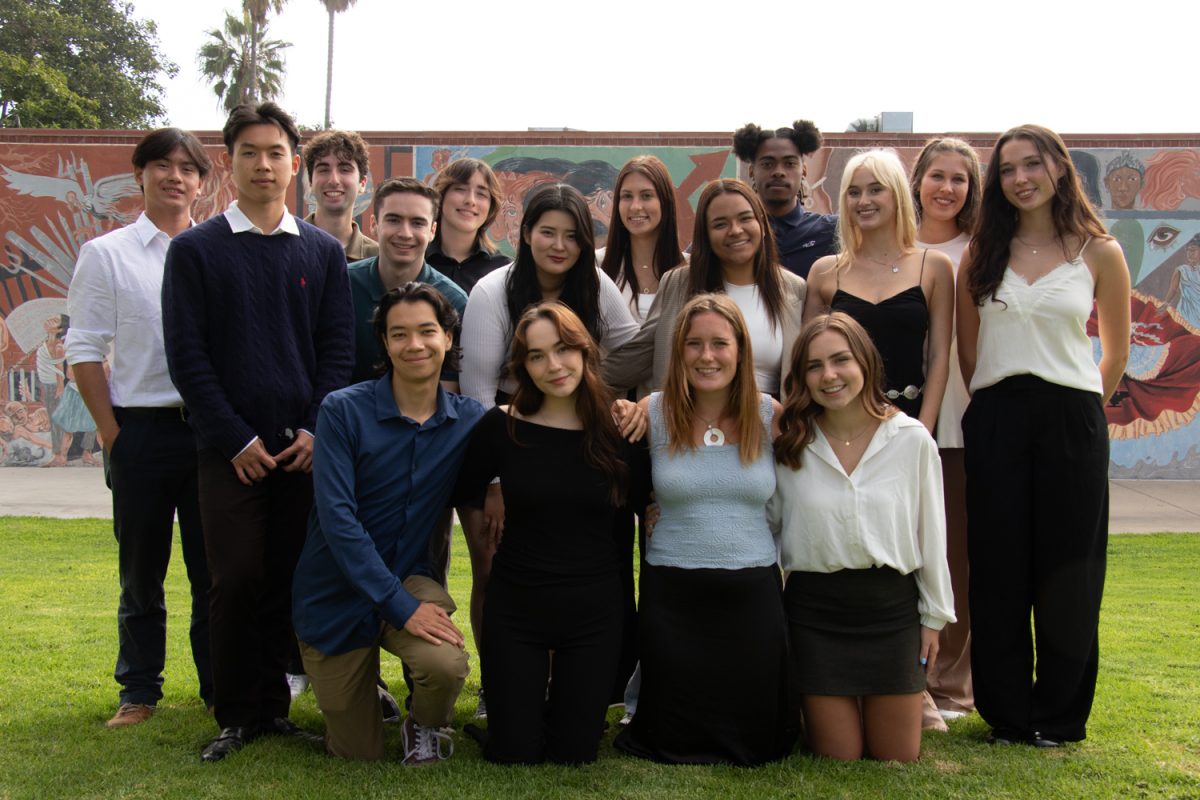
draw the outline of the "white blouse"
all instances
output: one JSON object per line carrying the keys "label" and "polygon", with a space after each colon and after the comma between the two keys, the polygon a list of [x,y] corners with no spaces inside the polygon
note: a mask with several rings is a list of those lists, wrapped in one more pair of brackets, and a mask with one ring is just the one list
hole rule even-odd
{"label": "white blouse", "polygon": [[727,294],[738,306],[746,322],[748,335],[752,345],[757,391],[777,396],[781,395],[780,368],[784,355],[782,324],[772,326],[770,317],[760,295],[757,284],[737,285],[725,282],[724,287]]}
{"label": "white blouse", "polygon": [[1031,374],[1053,384],[1101,394],[1103,390],[1102,380],[1086,328],[1094,303],[1094,279],[1081,255],[1059,265],[1032,284],[1007,267],[994,300],[988,300],[979,307],[980,324],[978,336],[976,367],[970,386],[972,392],[994,385],[1011,376]]}
{"label": "white blouse", "polygon": [[[510,394],[516,390],[516,382],[504,369],[510,354],[512,334],[507,304],[507,281],[513,265],[491,271],[478,281],[469,296],[462,322],[462,359],[459,380],[462,393],[479,401],[487,408],[494,406],[497,387]],[[604,351],[611,351],[632,338],[639,328],[619,290],[610,278],[597,266],[599,281],[599,311],[604,337],[599,343]]]}
{"label": "white blouse", "polygon": [[845,569],[892,568],[903,574],[915,573],[921,624],[935,631],[956,620],[946,552],[946,539],[941,467],[936,444],[920,422],[899,412],[881,423],[852,474],[847,475],[821,429],[805,451],[799,471],[776,463],[776,491],[768,505],[768,520],[773,532],[781,536],[781,562],[785,572],[800,571],[830,573]]}

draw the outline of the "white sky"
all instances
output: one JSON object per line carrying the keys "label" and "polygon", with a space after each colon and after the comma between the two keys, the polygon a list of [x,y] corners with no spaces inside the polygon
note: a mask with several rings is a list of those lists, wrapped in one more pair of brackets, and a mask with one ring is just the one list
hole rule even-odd
{"label": "white sky", "polygon": [[[913,111],[915,132],[995,132],[1029,121],[1066,133],[1194,132],[1200,130],[1196,101],[1197,13],[1192,0],[1095,0],[1087,5],[1050,0],[923,0],[802,3],[797,0],[750,1],[605,0],[601,2],[361,0],[336,20],[333,123],[356,130],[524,130],[532,126],[625,131],[730,131],[749,121],[770,127],[809,117],[826,133],[842,132],[853,119],[886,111]],[[170,123],[195,130],[220,129],[224,116],[197,66],[196,55],[208,29],[223,25],[224,10],[240,10],[237,0],[132,0],[138,16],[156,20],[163,50],[181,69],[166,91]],[[292,0],[270,23],[270,36],[290,42],[283,104],[303,124],[318,126],[323,122],[327,17],[320,0]]]}

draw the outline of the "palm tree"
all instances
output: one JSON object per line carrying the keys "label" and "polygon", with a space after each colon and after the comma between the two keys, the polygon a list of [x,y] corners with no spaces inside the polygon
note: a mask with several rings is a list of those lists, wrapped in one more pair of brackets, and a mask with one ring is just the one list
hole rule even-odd
{"label": "palm tree", "polygon": [[325,110],[324,127],[328,130],[331,126],[331,104],[334,39],[335,15],[345,11],[355,4],[358,0],[319,0],[327,10],[329,19],[328,26],[327,78],[325,101]]}
{"label": "palm tree", "polygon": [[290,43],[266,38],[267,27],[265,22],[260,26],[254,26],[246,12],[240,17],[227,12],[223,29],[211,29],[206,33],[210,39],[199,49],[198,56],[203,75],[212,82],[220,105],[228,112],[240,103],[251,103],[275,98],[281,93],[284,75],[284,52]]}
{"label": "palm tree", "polygon": [[260,44],[264,44],[267,16],[270,12],[281,13],[285,0],[243,0],[243,8],[246,16],[251,24],[250,31],[250,67],[247,79],[250,90],[250,96],[254,98],[265,97],[266,93],[260,91],[260,83],[264,83],[258,78],[259,66],[262,62],[259,55]]}

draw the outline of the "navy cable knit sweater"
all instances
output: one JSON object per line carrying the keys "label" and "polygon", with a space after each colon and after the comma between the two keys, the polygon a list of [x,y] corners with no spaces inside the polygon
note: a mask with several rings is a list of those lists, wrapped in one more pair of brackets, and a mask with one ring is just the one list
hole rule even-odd
{"label": "navy cable knit sweater", "polygon": [[174,237],[167,254],[162,293],[164,335],[170,376],[184,400],[200,448],[212,447],[231,460],[257,435],[272,456],[287,447],[299,429],[315,432],[317,411],[325,395],[348,384],[353,358],[353,315],[344,254],[336,240],[308,223],[297,220],[300,235],[263,235],[251,232],[234,234],[223,213]]}

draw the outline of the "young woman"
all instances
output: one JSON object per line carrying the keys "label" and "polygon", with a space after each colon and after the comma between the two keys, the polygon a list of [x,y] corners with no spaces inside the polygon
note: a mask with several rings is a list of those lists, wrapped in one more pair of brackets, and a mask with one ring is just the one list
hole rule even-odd
{"label": "young woman", "polygon": [[[621,346],[638,328],[614,283],[596,267],[592,222],[586,201],[576,189],[563,184],[547,184],[531,192],[521,225],[521,239],[516,261],[511,266],[490,272],[476,284],[469,297],[462,328],[463,355],[460,382],[462,392],[489,407],[507,400],[516,387],[516,376],[504,368],[516,321],[528,306],[555,299],[571,309],[604,351]],[[498,488],[491,489],[483,527],[470,526],[467,542],[472,562],[472,626],[478,641],[483,624],[482,609],[496,541],[503,523],[503,511]]]}
{"label": "young woman", "polygon": [[617,284],[639,323],[645,319],[656,295],[660,280],[665,272],[684,262],[685,258],[679,246],[674,189],[670,175],[662,161],[653,155],[641,155],[629,160],[618,174],[614,189],[618,213],[612,218],[608,233],[607,246],[596,252],[603,270]]}
{"label": "young woman", "polygon": [[[954,593],[956,621],[942,628],[936,668],[927,668],[927,691],[923,721],[924,728],[946,729],[943,720],[960,717],[974,709],[971,681],[965,486],[961,418],[969,399],[958,361],[956,338],[951,334],[948,377],[935,432],[942,464],[947,536],[947,556]],[[928,141],[914,164],[910,187],[919,223],[916,247],[941,251],[949,257],[955,276],[979,211],[981,186],[980,162],[973,148],[961,139],[941,138]]]}
{"label": "young woman", "polygon": [[724,178],[707,184],[697,203],[691,261],[663,275],[655,301],[636,336],[604,361],[604,376],[609,385],[625,390],[646,383],[654,390],[663,387],[674,347],[672,338],[677,314],[689,299],[704,292],[723,292],[732,298],[744,316],[754,348],[754,367],[758,389],[777,397],[787,369],[787,353],[798,332],[805,295],[805,280],[780,268],[774,240],[765,209],[756,193],[742,181]]}
{"label": "young woman", "polygon": [[[1108,516],[1108,437],[1103,405],[1112,394],[1129,356],[1130,277],[1121,251],[1085,199],[1065,145],[1055,133],[1040,126],[1024,125],[1005,132],[995,145],[983,187],[980,220],[964,260],[958,288],[957,318],[960,362],[973,398],[963,419],[968,508],[972,666],[976,705],[997,743],[1020,741],[1048,747],[1085,738],[1098,666],[1097,625],[1103,587]],[[1102,356],[1097,367],[1086,326],[1095,304]],[[1031,611],[1037,648],[1030,631]]]}
{"label": "young woman", "polygon": [[664,390],[640,401],[650,417],[653,488],[661,513],[648,544],[641,580],[639,619],[642,688],[636,716],[615,742],[619,748],[634,755],[668,763],[708,763],[759,764],[787,755],[792,741],[787,722],[785,626],[775,542],[767,525],[765,506],[775,487],[770,445],[778,402],[757,391],[750,334],[736,303],[727,295],[705,293],[686,303],[675,322],[670,367]]}
{"label": "young woman", "polygon": [[793,350],[792,382],[779,423],[781,433],[775,444],[777,490],[767,512],[774,530],[780,531],[795,687],[801,694],[809,746],[815,754],[840,759],[916,760],[919,753],[925,670],[937,662],[939,629],[954,619],[949,574],[945,558],[940,469],[934,440],[921,424],[888,404],[881,390],[882,361],[865,330],[847,314],[837,312],[807,321]]}
{"label": "young woman", "polygon": [[452,161],[439,172],[432,183],[441,196],[435,236],[426,251],[426,261],[452,280],[469,295],[477,282],[485,275],[510,263],[510,259],[499,251],[487,233],[498,215],[502,199],[499,181],[489,165],[478,159],[468,157]]}
{"label": "young woman", "polygon": [[646,475],[632,481],[630,463],[637,455],[623,440],[611,413],[612,397],[598,375],[598,347],[577,315],[561,303],[541,303],[522,313],[515,327],[510,368],[517,385],[510,405],[492,408],[477,427],[460,477],[460,496],[473,495],[498,476],[506,505],[505,534],[495,555],[484,614],[483,678],[490,721],[484,757],[500,763],[581,763],[594,761],[619,657],[623,620],[622,586],[617,551],[611,532],[616,512],[636,493],[644,506]]}
{"label": "young woman", "polygon": [[906,175],[899,158],[891,151],[874,150],[852,157],[844,170],[840,194],[838,228],[842,249],[838,255],[821,258],[813,267],[804,313],[806,320],[831,310],[844,311],[866,328],[883,359],[886,398],[909,416],[919,419],[932,434],[936,424],[947,380],[954,307],[954,280],[950,259],[942,253],[916,247],[916,221]]}

